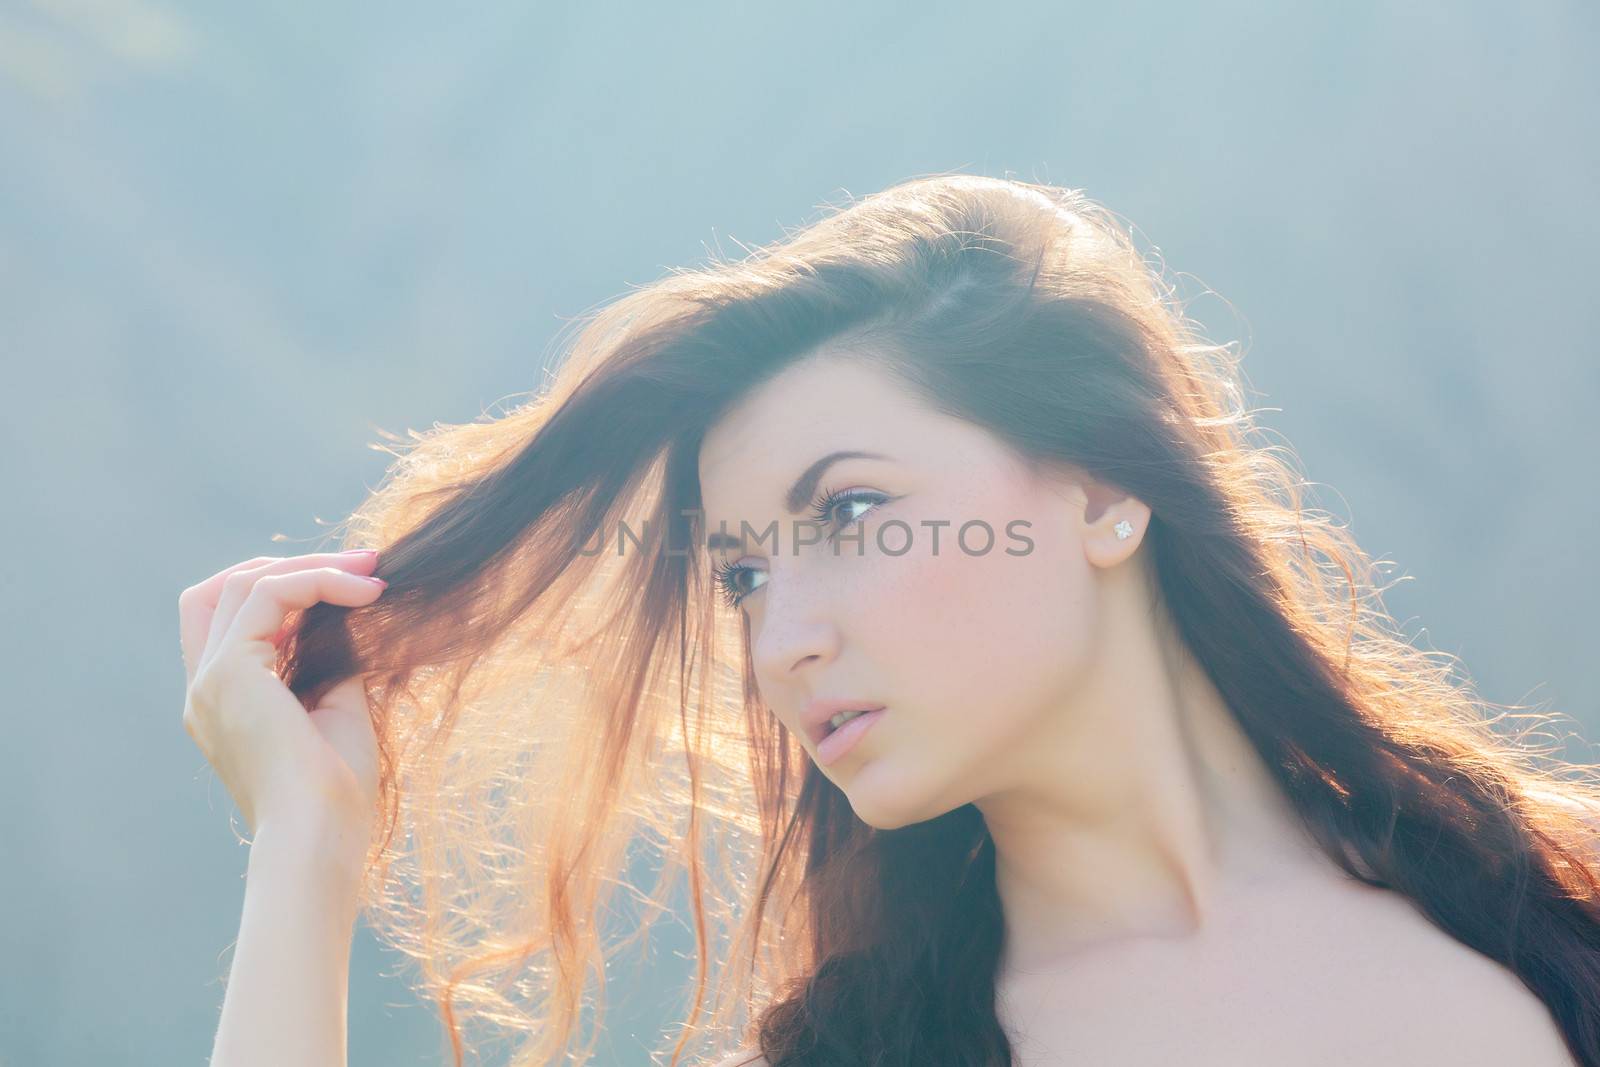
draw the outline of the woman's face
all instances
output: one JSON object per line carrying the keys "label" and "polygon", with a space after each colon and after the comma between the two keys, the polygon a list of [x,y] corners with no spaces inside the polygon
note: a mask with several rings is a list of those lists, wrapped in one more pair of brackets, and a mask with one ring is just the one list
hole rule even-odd
{"label": "woman's face", "polygon": [[[1096,654],[1097,566],[1085,548],[1089,504],[1102,490],[1063,472],[1037,476],[985,429],[929,409],[888,371],[827,349],[762,384],[709,430],[700,452],[699,468],[707,534],[746,532],[743,544],[710,550],[748,614],[753,665],[764,701],[817,759],[819,746],[803,717],[811,701],[838,698],[886,708],[846,753],[820,765],[865,822],[885,830],[924,821],[1020,782],[1029,748],[1042,742]],[[785,503],[791,487],[816,461],[836,451],[873,452],[884,458],[843,458],[827,466],[793,512]],[[811,505],[833,493],[826,524],[802,525],[821,516]]]}

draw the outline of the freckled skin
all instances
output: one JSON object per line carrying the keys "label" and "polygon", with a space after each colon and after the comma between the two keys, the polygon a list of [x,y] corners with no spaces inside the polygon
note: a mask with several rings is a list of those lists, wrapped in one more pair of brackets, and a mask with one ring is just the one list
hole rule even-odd
{"label": "freckled skin", "polygon": [[[1547,1010],[1516,978],[1434,927],[1400,896],[1353,882],[1318,851],[1207,675],[1185,650],[1159,606],[1142,541],[1152,519],[1145,503],[1063,464],[1032,471],[985,429],[930,409],[886,371],[826,347],[755,389],[706,433],[698,463],[707,529],[778,526],[780,540],[717,555],[759,572],[745,582],[753,664],[764,701],[815,756],[798,716],[812,697],[852,697],[889,709],[847,756],[822,769],[867,824],[891,830],[975,803],[996,843],[996,883],[1007,925],[996,1003],[1009,1033],[1027,1033],[1017,1062],[1035,1067],[1069,1063],[1571,1063]],[[821,455],[844,449],[880,452],[894,459],[841,459],[822,476],[818,491],[873,490],[892,499],[835,505],[835,523],[865,541],[794,548],[783,498],[795,477]],[[955,532],[973,518],[992,526],[995,541],[985,554],[964,553]],[[910,526],[909,549],[897,556],[877,546],[878,530],[892,519]],[[908,545],[905,528],[884,532],[890,551]],[[1006,529],[1017,519],[1032,547],[1016,539]]]}

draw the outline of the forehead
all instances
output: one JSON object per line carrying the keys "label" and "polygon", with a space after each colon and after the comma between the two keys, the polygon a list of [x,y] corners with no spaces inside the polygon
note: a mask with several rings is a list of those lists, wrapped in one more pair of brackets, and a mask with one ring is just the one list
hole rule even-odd
{"label": "forehead", "polygon": [[826,350],[786,368],[754,389],[705,433],[698,458],[703,505],[710,511],[753,487],[765,498],[778,495],[805,465],[829,450],[849,448],[884,452],[899,457],[893,444],[903,442],[902,449],[935,432],[942,416],[925,406],[893,373],[861,358]]}

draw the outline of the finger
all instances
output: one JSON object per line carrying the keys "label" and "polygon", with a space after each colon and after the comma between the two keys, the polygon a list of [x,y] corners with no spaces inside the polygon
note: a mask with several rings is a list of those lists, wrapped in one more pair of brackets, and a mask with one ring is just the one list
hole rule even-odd
{"label": "finger", "polygon": [[202,654],[224,580],[233,573],[258,566],[277,558],[264,556],[242,561],[184,590],[179,596],[179,615],[180,643],[188,679],[191,683]]}
{"label": "finger", "polygon": [[213,648],[222,634],[226,632],[254,585],[265,576],[303,571],[320,567],[333,567],[361,574],[370,573],[376,566],[376,556],[358,552],[316,553],[284,558],[270,559],[256,566],[240,566],[224,574],[211,614],[201,649],[194,661],[196,670],[211,658]]}
{"label": "finger", "polygon": [[272,659],[271,640],[282,627],[289,612],[308,608],[323,601],[344,606],[363,606],[377,599],[384,587],[378,580],[330,566],[260,576],[254,582],[247,596],[219,641],[216,654],[221,655],[225,650],[240,649],[253,642],[258,644],[257,657],[270,668]]}

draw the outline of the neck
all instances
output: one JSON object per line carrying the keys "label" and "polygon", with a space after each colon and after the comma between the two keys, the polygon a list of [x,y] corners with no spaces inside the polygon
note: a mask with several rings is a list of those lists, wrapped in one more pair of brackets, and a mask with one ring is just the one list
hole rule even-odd
{"label": "neck", "polygon": [[1108,596],[1100,633],[1107,653],[1068,707],[1047,718],[1046,736],[1030,738],[1007,775],[1008,787],[977,802],[996,845],[998,890],[1007,927],[1003,967],[1024,970],[1061,959],[1083,949],[1136,937],[1188,937],[1210,928],[1241,888],[1288,873],[1332,872],[1205,672],[1143,607],[1150,602],[1139,589],[1134,595]]}

